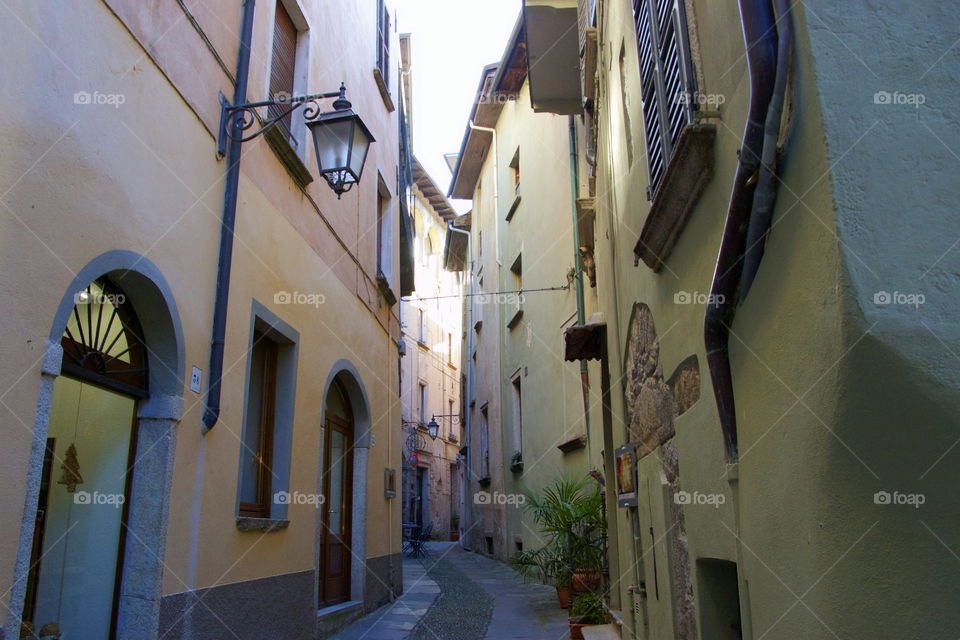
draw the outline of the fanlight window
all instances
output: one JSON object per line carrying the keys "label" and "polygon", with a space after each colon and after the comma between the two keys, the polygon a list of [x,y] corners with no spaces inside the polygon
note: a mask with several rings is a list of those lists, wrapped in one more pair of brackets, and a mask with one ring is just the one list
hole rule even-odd
{"label": "fanlight window", "polygon": [[146,356],[140,325],[124,293],[104,279],[99,279],[74,296],[75,305],[60,342],[64,350],[62,373],[111,389],[139,397],[147,396]]}

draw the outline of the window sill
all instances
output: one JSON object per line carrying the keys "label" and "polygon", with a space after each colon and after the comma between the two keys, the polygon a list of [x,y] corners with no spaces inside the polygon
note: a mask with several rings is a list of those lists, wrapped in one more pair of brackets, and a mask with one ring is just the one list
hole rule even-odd
{"label": "window sill", "polygon": [[484,488],[489,487],[491,483],[491,479],[488,475],[484,477],[479,479],[478,482],[479,486],[484,487]]}
{"label": "window sill", "polygon": [[383,100],[385,106],[389,112],[393,112],[396,108],[393,101],[388,87],[379,68],[374,68],[373,73],[376,84]]}
{"label": "window sill", "polygon": [[288,140],[279,126],[274,126],[269,129],[264,134],[268,144],[293,179],[300,187],[304,187],[311,183],[314,178]]}
{"label": "window sill", "polygon": [[586,436],[581,434],[574,437],[564,442],[557,446],[560,451],[566,454],[586,447]]}
{"label": "window sill", "polygon": [[507,323],[507,328],[511,330],[515,328],[519,323],[523,316],[523,308],[517,309],[510,319]]}
{"label": "window sill", "polygon": [[423,349],[427,351],[431,350],[430,349],[429,345],[425,342],[422,340],[418,339],[417,342],[418,346]]}
{"label": "window sill", "polygon": [[381,294],[390,307],[394,306],[397,302],[397,298],[391,287],[389,282],[384,274],[379,269],[376,278],[376,282]]}
{"label": "window sill", "polygon": [[291,521],[284,519],[258,518],[243,516],[238,516],[236,519],[236,527],[238,531],[245,532],[253,532],[270,533],[287,529]]}
{"label": "window sill", "polygon": [[521,201],[521,197],[518,192],[506,216],[506,221],[510,221],[513,217],[518,208]]}
{"label": "window sill", "polygon": [[637,260],[641,260],[656,273],[663,268],[687,222],[694,206],[706,185],[712,179],[714,162],[713,151],[716,135],[716,126],[711,124],[691,124],[686,127],[680,136],[675,153],[668,166],[662,182],[653,200],[642,231],[634,249]]}

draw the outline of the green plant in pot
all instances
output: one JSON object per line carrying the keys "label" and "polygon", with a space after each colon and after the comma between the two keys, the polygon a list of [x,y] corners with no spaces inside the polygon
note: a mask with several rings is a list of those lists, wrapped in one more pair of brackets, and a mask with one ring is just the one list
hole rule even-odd
{"label": "green plant in pot", "polygon": [[[537,574],[540,579],[557,587],[562,607],[564,598],[563,589],[569,594],[587,590],[594,591],[599,590],[599,575],[603,560],[603,542],[605,526],[603,515],[603,499],[598,487],[584,479],[575,480],[567,476],[563,476],[538,493],[528,493],[524,508],[539,528],[545,540],[544,546],[535,550],[518,552],[514,562],[515,568],[528,575]],[[589,578],[591,589],[583,589],[584,575]],[[596,584],[591,581],[595,576]]]}
{"label": "green plant in pot", "polygon": [[450,522],[450,540],[455,541],[459,540],[459,523],[460,519],[458,514],[455,513],[451,515]]}
{"label": "green plant in pot", "polygon": [[608,621],[602,598],[598,594],[588,593],[576,597],[570,610],[571,614],[568,621],[571,640],[583,640],[582,627],[587,626],[604,624]]}

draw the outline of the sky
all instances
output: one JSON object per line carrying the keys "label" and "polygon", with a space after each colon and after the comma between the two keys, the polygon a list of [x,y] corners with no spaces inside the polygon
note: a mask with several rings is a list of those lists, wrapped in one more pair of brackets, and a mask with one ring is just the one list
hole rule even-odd
{"label": "sky", "polygon": [[[413,149],[415,154],[445,194],[449,187],[451,174],[442,155],[459,151],[482,69],[486,65],[500,60],[522,6],[521,0],[433,0],[395,0],[398,32],[411,34],[412,52],[414,131]],[[460,213],[469,209],[469,204],[453,200],[453,204]]]}

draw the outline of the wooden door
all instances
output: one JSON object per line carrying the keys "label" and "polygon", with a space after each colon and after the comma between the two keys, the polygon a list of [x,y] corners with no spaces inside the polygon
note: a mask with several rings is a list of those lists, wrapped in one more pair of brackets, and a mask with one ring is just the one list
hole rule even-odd
{"label": "wooden door", "polygon": [[[341,395],[342,404],[329,398],[326,419],[323,476],[324,495],[319,575],[319,598],[321,606],[330,606],[350,599],[351,537],[353,442],[353,423],[345,397]],[[334,393],[341,394],[337,388],[331,390],[331,397]]]}

